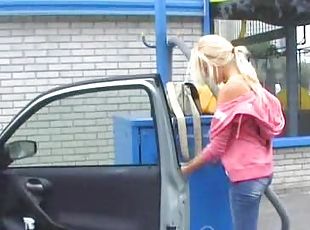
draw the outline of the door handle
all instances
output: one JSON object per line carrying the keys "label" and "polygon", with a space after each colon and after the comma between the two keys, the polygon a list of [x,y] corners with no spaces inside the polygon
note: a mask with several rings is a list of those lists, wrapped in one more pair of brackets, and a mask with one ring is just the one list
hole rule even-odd
{"label": "door handle", "polygon": [[38,193],[42,193],[44,190],[44,188],[42,184],[34,184],[30,182],[27,182],[26,185],[27,190],[31,191],[29,192]]}
{"label": "door handle", "polygon": [[12,180],[14,188],[17,192],[17,195],[31,211],[36,219],[38,219],[40,223],[44,226],[44,229],[53,230],[67,230],[65,227],[53,221],[49,215],[44,211],[40,205],[40,200],[37,198],[41,195],[37,196],[31,191],[29,190],[33,189],[36,191],[44,191],[44,192],[51,187],[51,183],[48,180],[40,178],[24,178],[16,177]]}
{"label": "door handle", "polygon": [[48,180],[39,178],[31,178],[29,179],[28,179],[25,185],[28,191],[29,191],[35,194],[42,194],[42,193],[47,191],[51,186],[51,184]]}

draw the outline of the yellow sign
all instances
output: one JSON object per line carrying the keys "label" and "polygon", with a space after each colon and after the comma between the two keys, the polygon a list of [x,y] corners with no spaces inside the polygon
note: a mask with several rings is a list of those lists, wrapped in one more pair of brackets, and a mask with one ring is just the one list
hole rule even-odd
{"label": "yellow sign", "polygon": [[[309,93],[307,89],[303,87],[301,87],[299,93],[300,98],[300,102],[299,109],[302,110],[310,110],[310,97]],[[277,96],[281,103],[284,109],[287,109],[287,93],[286,89],[282,90],[277,94]]]}

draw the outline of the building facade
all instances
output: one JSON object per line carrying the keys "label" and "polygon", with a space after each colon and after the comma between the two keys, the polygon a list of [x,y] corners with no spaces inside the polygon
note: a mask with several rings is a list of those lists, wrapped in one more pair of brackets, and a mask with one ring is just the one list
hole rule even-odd
{"label": "building facade", "polygon": [[[141,33],[145,34],[148,42],[154,43],[155,39],[154,18],[150,16],[2,16],[0,22],[0,129],[3,129],[18,111],[39,94],[54,87],[87,79],[102,78],[108,75],[144,74],[156,72],[156,59],[155,50],[145,47],[141,39]],[[72,117],[65,108],[75,104],[72,101],[59,109],[56,105],[36,117],[34,122],[17,135],[36,139],[44,148],[42,155],[23,163],[27,165],[51,165],[112,164],[114,157],[114,150],[112,120],[111,115],[108,123],[86,123],[95,118],[99,103],[94,105],[93,100],[88,107],[81,110],[80,117]],[[276,151],[276,171],[273,185],[279,190],[292,189],[305,189],[310,187],[310,148],[289,148]],[[203,33],[203,26],[201,17],[192,17],[170,16],[168,22],[168,36],[177,36],[191,48]],[[148,110],[140,91],[133,94],[124,94],[106,95],[109,108],[105,107],[98,116],[104,116],[114,110],[116,112],[123,108],[123,112],[143,111]],[[214,31],[230,39],[236,39],[241,22],[234,22],[216,21]],[[180,51],[175,48],[173,60],[173,80],[184,80],[187,64],[186,59]],[[80,136],[70,136],[72,128],[80,130]],[[98,127],[108,126],[103,135],[98,135]],[[100,155],[94,153],[97,147],[102,149],[105,154]],[[93,115],[86,116],[83,111],[91,112],[90,108],[94,108]],[[78,144],[79,140],[85,143],[95,143],[90,145]],[[52,151],[51,147],[59,146],[58,151]],[[67,147],[74,146],[74,150],[70,151]],[[136,106],[128,108],[129,102]],[[63,120],[63,124],[59,124],[59,120]],[[82,107],[86,102],[80,102]],[[88,129],[84,129],[85,123]],[[42,133],[46,134],[42,139]]]}

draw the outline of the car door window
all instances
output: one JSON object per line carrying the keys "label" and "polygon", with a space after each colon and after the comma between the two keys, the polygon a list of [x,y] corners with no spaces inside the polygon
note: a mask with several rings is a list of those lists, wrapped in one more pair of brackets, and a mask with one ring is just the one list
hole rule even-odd
{"label": "car door window", "polygon": [[[24,159],[14,162],[11,166],[17,167],[24,166],[73,166],[96,165],[112,165],[117,164],[116,155],[118,155],[118,161],[124,164],[134,164],[135,162],[122,160],[122,158],[128,158],[133,153],[134,149],[126,149],[125,146],[139,137],[137,136],[131,136],[126,139],[124,135],[119,135],[119,132],[130,132],[130,125],[131,121],[137,118],[151,118],[151,108],[149,96],[145,90],[141,89],[123,89],[110,91],[93,92],[75,96],[68,97],[54,101],[45,106],[30,117],[13,135],[8,142],[19,140],[31,140],[36,142],[38,147],[38,153],[33,157]],[[118,123],[121,120],[128,122],[121,130]],[[150,137],[153,144],[155,141],[155,134]]]}

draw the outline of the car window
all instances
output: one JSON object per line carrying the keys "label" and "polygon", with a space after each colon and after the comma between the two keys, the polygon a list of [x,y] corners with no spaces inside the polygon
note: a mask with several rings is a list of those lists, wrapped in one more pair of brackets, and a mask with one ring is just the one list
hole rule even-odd
{"label": "car window", "polygon": [[[128,147],[140,136],[136,135],[128,136],[131,132],[133,121],[138,118],[143,119],[151,117],[151,108],[150,99],[146,91],[142,89],[124,89],[110,91],[94,92],[65,98],[54,101],[42,108],[30,117],[14,134],[8,141],[9,142],[16,140],[29,140],[36,141],[38,148],[37,154],[33,157],[20,160],[13,163],[12,166],[72,166],[95,165],[135,164],[131,156],[135,150]],[[150,136],[152,142],[155,143],[155,134]]]}

